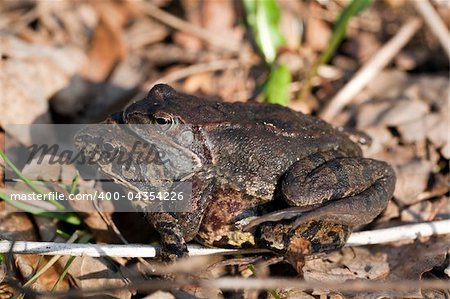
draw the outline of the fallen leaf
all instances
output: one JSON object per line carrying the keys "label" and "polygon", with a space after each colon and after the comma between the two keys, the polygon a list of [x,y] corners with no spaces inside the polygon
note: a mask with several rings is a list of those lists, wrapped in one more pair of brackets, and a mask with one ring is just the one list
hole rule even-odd
{"label": "fallen leaf", "polygon": [[124,35],[124,41],[127,48],[131,51],[139,49],[154,44],[163,44],[159,42],[164,40],[168,35],[169,31],[167,27],[159,23],[148,18],[141,18],[135,20],[131,26],[125,30]]}
{"label": "fallen leaf", "polygon": [[367,279],[374,280],[384,278],[389,272],[389,266],[387,262],[387,256],[384,254],[374,254],[364,248],[356,248],[345,248],[338,252],[333,252],[329,254],[324,258],[307,261],[303,269],[304,273],[304,277],[306,281],[344,282],[344,281],[352,279]]}
{"label": "fallen leaf", "polygon": [[21,212],[15,208],[6,204],[4,201],[0,201],[0,230],[2,239],[13,240],[33,241],[37,241],[37,235],[33,225],[28,217],[26,213]]}
{"label": "fallen leaf", "polygon": [[[388,257],[389,266],[391,270],[389,275],[384,279],[388,281],[405,280],[413,280],[417,281],[421,279],[423,274],[424,273],[438,266],[443,266],[445,261],[447,252],[449,248],[450,236],[448,235],[443,235],[443,236],[428,238],[424,238],[424,240],[419,240],[412,244],[406,245],[402,245],[397,247],[393,246],[380,246],[380,250]],[[376,296],[407,297],[422,297],[420,288],[406,293],[404,292],[400,293],[396,291],[390,290],[382,292],[373,293],[374,298],[380,298]]]}
{"label": "fallen leaf", "polygon": [[[176,31],[173,37],[175,43],[189,52],[193,52],[195,53],[199,52],[203,45],[202,41],[196,36],[187,32]],[[183,9],[185,15],[186,21],[200,27],[202,26],[201,21],[201,10],[202,2],[194,0],[182,0],[181,5]]]}
{"label": "fallen leaf", "polygon": [[431,114],[427,115],[425,119],[426,129],[426,135],[429,140],[433,143],[435,147],[440,148],[440,152],[446,159],[450,159],[450,138],[449,134],[450,122],[450,114],[447,109],[446,113],[435,114]]}
{"label": "fallen leaf", "polygon": [[[4,188],[5,184],[4,179],[5,181],[5,169],[4,160],[2,159],[0,159],[0,188]],[[4,153],[5,151],[5,147],[4,149],[5,141],[5,136],[4,132],[0,131],[0,148]]]}
{"label": "fallen leaf", "polygon": [[[0,226],[1,238],[3,239],[19,241],[38,241],[38,235],[33,224],[27,214],[19,211],[15,208],[6,204],[3,200],[0,203]],[[39,255],[15,255],[14,257],[15,263],[23,278],[30,278],[36,271],[35,267],[40,257]],[[44,275],[40,276],[32,286],[33,290],[49,291],[53,286],[59,275],[59,269],[53,265]],[[60,287],[60,290],[67,289],[67,283],[63,282]],[[41,264],[46,262],[49,259],[44,259]],[[26,283],[26,279],[22,281]]]}
{"label": "fallen leaf", "polygon": [[306,42],[313,50],[318,51],[323,51],[328,47],[332,32],[330,25],[322,19],[319,18],[320,13],[322,10],[317,2],[310,2],[309,9],[310,9],[310,13],[308,17],[305,35]]}
{"label": "fallen leaf", "polygon": [[402,211],[401,216],[401,220],[405,222],[421,222],[428,221],[432,220],[430,215],[432,215],[433,210],[433,206],[431,202],[429,201],[422,201],[407,208]]}
{"label": "fallen leaf", "polygon": [[[102,287],[106,288],[110,287],[117,288],[122,286],[124,287],[113,291],[104,291],[101,298],[117,298],[124,299],[131,298],[132,294],[125,286],[128,284],[128,279],[123,276],[122,273],[127,271],[120,271],[118,266],[112,264],[112,261],[107,258],[94,258],[86,256],[81,257],[76,257],[73,262],[68,271],[68,273],[74,280],[77,286],[82,289],[89,289]],[[65,265],[69,257],[63,256],[60,260],[60,265]]]}
{"label": "fallen leaf", "polygon": [[407,99],[403,100],[398,100],[382,114],[378,116],[380,120],[377,124],[378,125],[397,126],[406,124],[417,121],[420,121],[421,118],[425,116],[429,109],[428,105],[423,102],[419,100],[413,99]]}
{"label": "fallen leaf", "polygon": [[429,177],[432,170],[433,165],[427,161],[423,159],[416,158],[405,164],[395,166],[395,169],[397,177],[397,182],[394,194],[398,201],[405,205],[410,205],[420,201],[419,195],[426,189]]}
{"label": "fallen leaf", "polygon": [[3,84],[2,88],[1,105],[3,108],[0,120],[0,124],[5,131],[25,144],[30,142],[31,136],[14,131],[8,130],[7,124],[27,124],[50,121],[48,113],[48,101],[53,94],[67,85],[71,77],[84,62],[84,57],[81,51],[67,47],[62,47],[58,48],[44,45],[27,43],[15,37],[6,35],[0,35],[0,42],[3,47],[3,56],[7,58],[2,60],[2,72],[0,72],[0,79]]}

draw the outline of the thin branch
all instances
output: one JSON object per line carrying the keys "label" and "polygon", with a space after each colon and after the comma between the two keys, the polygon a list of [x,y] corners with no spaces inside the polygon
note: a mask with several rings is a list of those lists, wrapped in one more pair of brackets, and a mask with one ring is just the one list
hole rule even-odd
{"label": "thin branch", "polygon": [[141,2],[140,5],[145,13],[153,18],[158,20],[163,23],[177,30],[189,33],[196,36],[201,39],[210,44],[219,48],[235,53],[239,52],[240,46],[239,41],[234,38],[224,38],[219,34],[203,29],[191,23],[185,21],[176,17],[169,13],[168,13],[149,2]]}
{"label": "thin branch", "polygon": [[349,82],[330,100],[329,104],[322,112],[320,116],[325,120],[330,121],[335,118],[338,113],[348,104],[353,100],[354,96],[362,90],[382,69],[386,67],[395,56],[407,43],[411,39],[421,26],[422,22],[420,18],[413,18],[403,25],[397,33],[389,42],[385,44],[383,48],[359,70]]}
{"label": "thin branch", "polygon": [[450,59],[450,34],[446,26],[438,14],[433,8],[431,4],[430,4],[428,0],[423,0],[419,1],[411,1],[417,11],[421,14],[424,20],[439,40],[443,48],[446,52]]}
{"label": "thin branch", "polygon": [[155,81],[146,82],[141,89],[148,90],[156,84],[160,83],[164,83],[169,84],[195,74],[216,71],[220,70],[237,68],[241,66],[241,63],[236,59],[231,59],[229,60],[220,60],[203,63],[195,64],[179,70],[174,71],[163,77],[162,77]]}
{"label": "thin branch", "polygon": [[[134,244],[123,245],[109,244],[73,244],[46,242],[10,241],[4,240],[0,242],[0,253],[6,253],[11,252],[17,254],[65,255],[81,256],[83,255],[97,257],[103,256],[116,257],[143,257],[147,258],[157,256],[158,246]],[[384,229],[370,231],[356,232],[351,235],[346,246],[358,246],[372,244],[377,244],[403,240],[413,240],[419,237],[424,237],[436,235],[450,234],[450,220],[441,220],[432,222],[408,225]],[[209,248],[194,244],[190,244],[188,248],[190,256],[209,255],[253,254],[258,253],[271,252],[265,249],[235,249]]]}
{"label": "thin branch", "polygon": [[436,235],[441,235],[450,234],[450,220],[443,220],[439,221],[428,222],[399,226],[377,230],[358,232],[352,233],[346,245],[349,246],[360,246],[374,244],[380,244],[404,240],[413,240],[420,237],[426,237]]}

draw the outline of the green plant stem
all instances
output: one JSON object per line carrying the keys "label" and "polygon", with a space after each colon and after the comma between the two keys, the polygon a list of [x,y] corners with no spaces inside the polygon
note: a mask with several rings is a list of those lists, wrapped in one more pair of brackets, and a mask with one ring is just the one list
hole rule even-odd
{"label": "green plant stem", "polygon": [[348,6],[342,11],[336,23],[336,26],[332,36],[328,47],[322,54],[319,58],[313,65],[305,80],[305,84],[302,88],[300,95],[299,100],[305,101],[310,93],[313,78],[317,75],[318,70],[319,66],[328,62],[332,55],[336,50],[346,35],[346,31],[349,21],[351,17],[357,14],[366,8],[371,4],[371,0],[352,0]]}
{"label": "green plant stem", "polygon": [[[39,194],[45,195],[44,194],[44,192],[37,187],[33,182],[23,175],[19,169],[6,157],[5,153],[1,150],[0,151],[0,156],[5,162],[14,172],[31,190]],[[54,200],[50,200],[47,202],[49,202],[59,209],[64,210],[64,206],[58,202]]]}
{"label": "green plant stem", "polygon": [[[70,268],[76,257],[77,256],[70,256],[66,263],[66,264],[63,269],[63,270],[52,288],[51,292],[52,291],[55,291],[64,278],[67,274]],[[87,235],[82,236],[77,243],[87,243],[90,239],[92,236],[89,234],[85,234]]]}

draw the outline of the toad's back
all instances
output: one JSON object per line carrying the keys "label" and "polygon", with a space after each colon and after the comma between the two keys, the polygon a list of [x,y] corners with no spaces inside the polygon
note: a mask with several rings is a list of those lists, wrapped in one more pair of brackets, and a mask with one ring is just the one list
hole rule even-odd
{"label": "toad's back", "polygon": [[148,98],[153,104],[154,111],[147,111],[150,115],[157,111],[177,115],[186,124],[198,126],[202,132],[211,155],[212,163],[215,167],[217,178],[222,178],[225,184],[250,195],[267,198],[271,197],[275,187],[281,175],[295,162],[317,152],[338,151],[349,157],[361,155],[361,150],[357,145],[348,139],[346,135],[334,129],[327,123],[317,118],[300,113],[279,105],[256,103],[231,103],[217,102],[179,93],[170,88],[168,91],[165,87],[159,92],[152,90]]}

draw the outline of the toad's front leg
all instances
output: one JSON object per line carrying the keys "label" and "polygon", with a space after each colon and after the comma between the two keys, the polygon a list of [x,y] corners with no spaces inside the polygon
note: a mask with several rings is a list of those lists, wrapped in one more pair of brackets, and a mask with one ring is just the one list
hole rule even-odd
{"label": "toad's front leg", "polygon": [[179,258],[186,257],[188,254],[187,246],[181,226],[178,224],[178,220],[169,213],[161,212],[156,213],[148,213],[144,216],[148,222],[152,224],[159,234],[161,243],[161,257],[163,261],[168,262],[174,262]]}

